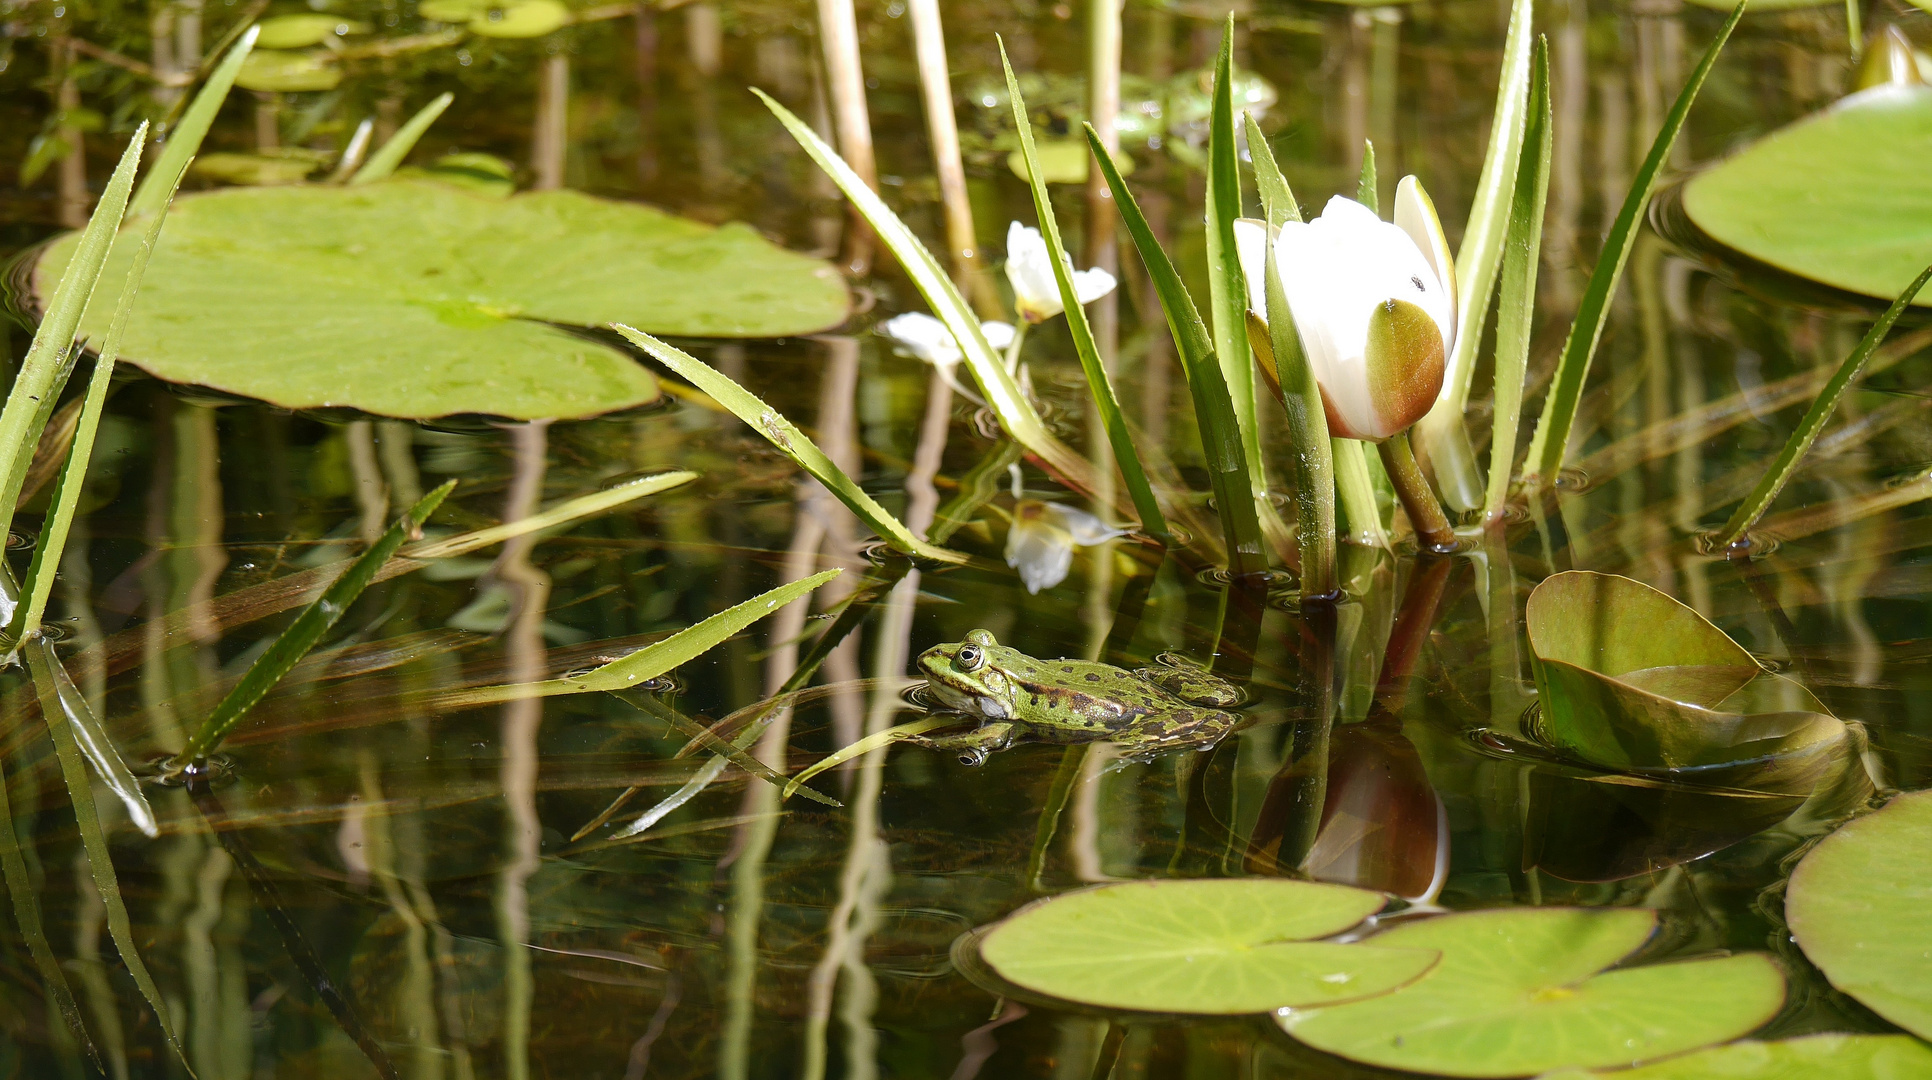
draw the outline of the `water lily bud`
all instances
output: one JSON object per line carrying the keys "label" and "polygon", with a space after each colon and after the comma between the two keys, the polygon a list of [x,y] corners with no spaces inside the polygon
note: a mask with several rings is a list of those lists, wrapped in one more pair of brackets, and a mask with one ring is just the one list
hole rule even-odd
{"label": "water lily bud", "polygon": [[1032,595],[1057,585],[1068,576],[1075,547],[1097,545],[1126,534],[1126,530],[1112,529],[1094,515],[1075,508],[1033,499],[1021,499],[1016,503],[1005,549],[1006,563],[1019,571],[1023,583]]}
{"label": "water lily bud", "polygon": [[[1064,308],[1045,241],[1040,231],[1014,221],[1009,226],[1005,271],[1015,295],[1015,305],[1020,317],[1030,324],[1037,324],[1063,312]],[[1083,305],[1105,296],[1116,287],[1116,279],[1104,269],[1093,268],[1084,271],[1072,270],[1072,277],[1076,295]],[[1071,268],[1071,256],[1066,256],[1067,266]]]}
{"label": "water lily bud", "polygon": [[[1452,265],[1432,205],[1411,176],[1397,188],[1397,225],[1382,221],[1362,204],[1337,195],[1312,222],[1288,222],[1278,231],[1274,247],[1278,271],[1311,370],[1321,389],[1332,435],[1378,442],[1404,431],[1429,411],[1441,389],[1446,359],[1455,341],[1456,317]],[[1244,219],[1236,223],[1236,246],[1249,284],[1251,309],[1265,318],[1266,223]]]}

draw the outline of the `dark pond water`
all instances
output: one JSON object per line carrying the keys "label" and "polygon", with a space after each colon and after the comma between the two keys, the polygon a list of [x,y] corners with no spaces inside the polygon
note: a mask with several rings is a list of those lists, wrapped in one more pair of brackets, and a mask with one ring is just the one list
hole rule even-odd
{"label": "dark pond water", "polygon": [[[129,379],[118,387],[55,605],[68,666],[131,761],[170,751],[290,616],[272,604],[219,599],[340,557],[418,491],[459,478],[438,528],[474,529],[639,473],[692,468],[702,480],[568,529],[378,584],[228,742],[229,778],[198,806],[183,789],[152,789],[161,839],[144,839],[100,796],[136,937],[205,1080],[376,1075],[287,946],[291,925],[402,1077],[1089,1077],[1205,1077],[1381,1076],[1297,1046],[1264,1018],[1187,1021],[1007,1002],[955,969],[954,941],[1040,895],[1123,878],[1309,873],[1462,909],[1515,904],[1646,905],[1665,913],[1651,957],[1768,949],[1789,962],[1792,1000],[1766,1034],[1889,1028],[1828,988],[1782,936],[1776,892],[1792,852],[1824,825],[1795,804],[1606,787],[1509,749],[1533,694],[1514,621],[1530,586],[1562,568],[1626,573],[1684,600],[1869,732],[1871,768],[1906,791],[1932,778],[1932,532],[1918,499],[1932,444],[1915,327],[1898,363],[1863,383],[1765,526],[1776,552],[1743,566],[1706,557],[1695,542],[1756,477],[1811,395],[1802,376],[1842,358],[1871,315],[1796,304],[1646,236],[1617,302],[1557,513],[1513,524],[1507,542],[1436,559],[1350,549],[1325,815],[1299,778],[1315,725],[1293,588],[1231,593],[1195,559],[1150,560],[1126,541],[1078,552],[1066,581],[1032,596],[1004,564],[1007,450],[958,398],[933,423],[931,370],[868,332],[882,317],[923,305],[890,265],[858,283],[863,309],[844,329],[804,341],[684,344],[813,431],[883,503],[910,516],[968,493],[977,467],[997,494],[951,540],[973,563],[923,574],[868,558],[866,530],[739,421],[680,397],[627,416],[522,428],[297,414]],[[570,55],[568,185],[757,227],[798,250],[835,251],[844,211],[744,85],[762,85],[807,114],[820,90],[812,8],[761,0],[594,22],[541,41],[484,41],[359,68],[335,95],[286,95],[280,137],[333,139],[362,115],[402,116],[444,88],[459,96],[418,152],[483,151],[527,163],[537,71],[547,48]],[[1140,663],[1171,649],[1250,678],[1250,726],[1212,750],[1129,761],[1106,748],[1017,747],[972,770],[945,754],[900,746],[817,781],[843,808],[807,803],[730,770],[629,843],[571,839],[629,788],[624,822],[688,784],[704,763],[658,714],[603,694],[464,709],[437,704],[456,689],[577,671],[824,566],[847,568],[840,582],[683,667],[653,700],[696,718],[726,718],[784,684],[842,596],[868,595],[865,619],[822,663],[816,695],[784,712],[760,752],[793,771],[912,712],[900,695],[912,655],[981,627],[1028,653]],[[1458,0],[1376,10],[1278,3],[1237,9],[1236,58],[1279,88],[1267,125],[1305,203],[1353,188],[1359,141],[1373,136],[1384,180],[1421,173],[1455,238],[1481,162],[1507,5]],[[87,1076],[33,956],[56,956],[114,1076],[181,1073],[110,944],[53,751],[25,678],[8,674],[4,764],[23,881],[44,933],[0,932],[0,1076]],[[1626,6],[1570,0],[1537,10],[1552,47],[1558,122],[1535,373],[1548,371],[1607,222],[1675,91],[1722,16],[1667,0]],[[1704,93],[1675,161],[1686,169],[1836,98],[1849,80],[1842,8],[1748,17]],[[940,228],[903,3],[859,11],[884,191],[924,236]],[[10,176],[49,114],[43,24],[149,57],[148,12],[17,7],[0,43],[0,161]],[[1132,256],[1117,295],[1117,363],[1130,417],[1206,489],[1182,380]],[[998,32],[1024,71],[1079,72],[1081,12],[1026,2],[945,6],[959,86],[996,72]],[[1220,6],[1129,5],[1126,69],[1156,78],[1201,67],[1219,44]],[[1186,261],[1200,262],[1200,173],[1155,150],[1134,178]],[[1036,387],[1066,438],[1086,445],[1085,385],[1057,323],[1027,344]],[[969,167],[979,231],[993,253],[1009,219],[1033,220],[1025,190],[995,154]],[[7,243],[22,249],[58,227],[52,174],[0,195]],[[139,78],[96,67],[81,90],[114,129],[147,95]],[[218,150],[254,147],[257,117],[239,93],[211,140]],[[409,32],[413,3],[341,7],[341,13]],[[241,5],[194,4],[210,42],[241,14]],[[96,189],[119,136],[87,137]],[[1732,406],[1729,425],[1681,419],[1714,401]],[[1079,222],[1081,189],[1066,187],[1062,220]],[[37,502],[8,546],[33,544]],[[1029,495],[1057,491],[1029,466]]]}

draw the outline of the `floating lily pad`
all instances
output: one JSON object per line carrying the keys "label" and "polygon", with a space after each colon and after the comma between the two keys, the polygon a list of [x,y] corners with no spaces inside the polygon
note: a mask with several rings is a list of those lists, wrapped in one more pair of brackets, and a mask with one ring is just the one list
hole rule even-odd
{"label": "floating lily pad", "polygon": [[[1832,107],[1780,129],[1692,179],[1683,191],[1683,207],[1691,222],[1714,240],[1773,267],[1843,289],[1886,300],[1894,299],[1932,260],[1932,189],[1924,181],[1932,169],[1932,87],[1882,86],[1847,97]],[[1932,295],[1921,295],[1915,304],[1932,306]]]}
{"label": "floating lily pad", "polygon": [[344,75],[329,53],[322,51],[293,51],[257,48],[247,55],[235,83],[246,89],[265,92],[313,92],[330,90],[340,84]]}
{"label": "floating lily pad", "polygon": [[1630,1065],[1747,1035],[1777,1013],[1784,999],[1784,978],[1769,957],[1757,953],[1604,971],[1643,945],[1655,927],[1655,913],[1638,909],[1515,908],[1450,915],[1409,923],[1368,939],[1378,946],[1439,951],[1443,959],[1431,973],[1394,993],[1351,1004],[1285,1012],[1278,1020],[1291,1035],[1312,1047],[1359,1062],[1410,1071],[1465,1077],[1522,1077],[1557,1068]]}
{"label": "floating lily pad", "polygon": [[[1039,138],[1035,145],[1044,179],[1048,184],[1066,184],[1085,183],[1090,162],[1090,150],[1084,139],[1063,139]],[[1022,152],[1016,148],[1006,156],[1007,166],[1014,176],[1024,181],[1028,178]],[[1132,175],[1135,166],[1132,157],[1120,152],[1115,159],[1122,175]]]}
{"label": "floating lily pad", "polygon": [[257,49],[283,50],[308,48],[332,37],[369,33],[371,28],[368,24],[323,13],[297,13],[267,18],[258,23],[259,33],[256,43]]}
{"label": "floating lily pad", "polygon": [[511,0],[507,3],[490,0],[427,0],[417,9],[423,17],[442,22],[465,24],[470,31],[479,35],[502,38],[522,38],[537,37],[555,31],[570,20],[569,9],[557,0]]}
{"label": "floating lily pad", "polygon": [[1795,941],[1834,985],[1890,1021],[1922,1037],[1932,1039],[1932,921],[1926,914],[1932,902],[1932,791],[1896,797],[1881,810],[1850,822],[1815,846],[1793,873],[1786,896],[1786,918]]}
{"label": "floating lily pad", "polygon": [[1799,684],[1764,670],[1749,653],[1694,610],[1632,578],[1572,570],[1547,578],[1533,591],[1526,607],[1526,626],[1539,693],[1538,736],[1581,761],[1607,769],[1664,774],[1684,781],[1780,794],[1803,794],[1843,751],[1847,728]]}
{"label": "floating lily pad", "polygon": [[1827,1034],[1769,1042],[1746,1041],[1711,1048],[1633,1069],[1595,1072],[1567,1071],[1550,1074],[1541,1080],[1587,1080],[1596,1076],[1608,1080],[1927,1080],[1932,1077],[1932,1048],[1908,1036]]}
{"label": "floating lily pad", "polygon": [[980,954],[1001,976],[1031,991],[1100,1007],[1188,1014],[1237,1014],[1358,999],[1386,992],[1413,980],[1436,962],[1429,949],[1386,948],[1316,942],[1354,926],[1385,905],[1383,894],[1340,886],[1276,879],[1225,879],[1126,883],[1070,893],[1026,907],[987,933]]}
{"label": "floating lily pad", "polygon": [[[587,416],[649,402],[658,392],[650,373],[628,354],[550,324],[594,327],[619,320],[666,336],[783,337],[825,329],[844,320],[849,299],[835,268],[776,247],[742,224],[711,228],[644,206],[560,191],[488,199],[434,182],[396,180],[353,187],[234,188],[179,197],[158,245],[123,344],[122,358],[170,381],[201,385],[294,408],[342,406],[385,415],[420,418],[470,412],[519,418]],[[33,271],[36,296],[47,296],[77,241],[71,233],[52,244]],[[106,272],[119,281],[133,245],[117,245]],[[98,339],[107,313],[91,313],[82,330]]]}

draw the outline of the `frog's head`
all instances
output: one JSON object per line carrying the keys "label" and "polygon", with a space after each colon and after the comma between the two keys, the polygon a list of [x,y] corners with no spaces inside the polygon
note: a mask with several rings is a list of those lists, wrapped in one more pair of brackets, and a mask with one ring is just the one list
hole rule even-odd
{"label": "frog's head", "polygon": [[917,666],[926,679],[930,696],[945,709],[965,715],[995,720],[1012,719],[1014,690],[1007,656],[1015,651],[999,645],[991,632],[976,628],[961,642],[935,646],[918,657]]}

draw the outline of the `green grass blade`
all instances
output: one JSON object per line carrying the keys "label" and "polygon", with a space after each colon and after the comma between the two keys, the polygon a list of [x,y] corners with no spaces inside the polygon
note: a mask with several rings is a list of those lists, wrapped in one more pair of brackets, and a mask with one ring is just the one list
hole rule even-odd
{"label": "green grass blade", "polygon": [[168,203],[213,123],[259,33],[259,27],[250,27],[231,48],[195,95],[176,126],[165,134],[160,155],[127,206],[128,217],[137,219],[159,211]]}
{"label": "green grass blade", "polygon": [[660,676],[693,659],[747,627],[840,575],[836,568],[776,588],[708,618],[665,639],[580,675],[540,682],[492,686],[436,698],[439,708],[465,708],[511,700],[630,689]]}
{"label": "green grass blade", "polygon": [[868,495],[806,435],[765,402],[713,368],[650,335],[620,324],[613,329],[720,403],[804,469],[897,551],[911,556],[946,563],[964,563],[966,556],[920,540],[900,521]]}
{"label": "green grass blade", "polygon": [[1362,163],[1358,180],[1356,200],[1372,212],[1379,214],[1378,176],[1373,142],[1365,140]]}
{"label": "green grass blade", "polygon": [[[139,953],[130,918],[111,858],[111,851],[93,797],[93,791],[84,761],[80,738],[103,739],[104,733],[88,733],[87,725],[99,726],[84,698],[74,686],[49,642],[42,639],[29,643],[25,652],[72,804],[92,878],[106,910],[106,921],[119,957],[156,1016],[161,1031],[183,1065],[193,1075],[184,1047],[171,1023],[164,998]],[[158,835],[151,812],[135,784],[132,799],[109,777],[137,825],[151,838]],[[93,754],[88,755],[98,769],[101,761]],[[123,780],[134,783],[130,773]]]}
{"label": "green grass blade", "polygon": [[1489,143],[1459,250],[1455,257],[1458,332],[1453,351],[1447,359],[1443,389],[1436,405],[1417,426],[1446,502],[1459,510],[1474,509],[1483,498],[1475,454],[1463,419],[1499,269],[1526,124],[1533,34],[1532,0],[1513,0],[1503,53]]}
{"label": "green grass blade", "polygon": [[232,690],[220,701],[182,751],[168,762],[167,771],[175,773],[214,750],[245,714],[311,650],[372,581],[380,568],[421,526],[455,486],[453,479],[427,494],[393,524],[313,603],[303,612],[249,668]]}
{"label": "green grass blade", "polygon": [[1264,504],[1267,498],[1265,471],[1260,447],[1254,366],[1249,354],[1246,315],[1249,297],[1234,238],[1234,221],[1242,215],[1241,182],[1232,104],[1232,57],[1234,18],[1229,14],[1216,62],[1210,121],[1206,197],[1206,244],[1212,339],[1243,449],[1251,497]]}
{"label": "green grass blade", "polygon": [[1531,443],[1526,471],[1529,477],[1545,482],[1553,480],[1562,466],[1589,369],[1607,320],[1613,295],[1637,238],[1638,229],[1667,158],[1695,100],[1719,54],[1746,9],[1741,1],[1720,29],[1676,99],[1633,182],[1608,235],[1581,300]]}
{"label": "green grass blade", "polygon": [[1551,169],[1553,119],[1549,80],[1547,42],[1539,37],[1533,53],[1528,122],[1525,131],[1522,162],[1517,169],[1501,268],[1494,383],[1494,421],[1488,479],[1483,506],[1485,519],[1494,522],[1502,516],[1515,463],[1515,452],[1533,324],[1537,274]]}
{"label": "green grass blade", "polygon": [[[125,807],[132,824],[150,839],[158,838],[159,832],[155,816],[136,778],[82,694],[77,689],[45,639],[36,639],[27,643],[23,650],[31,663],[36,654],[42,654],[50,667],[44,683],[36,673],[36,686],[50,727],[58,727],[60,736],[74,741],[77,750],[92,766],[103,782]],[[62,715],[56,719],[50,709],[57,709]]]}
{"label": "green grass blade", "polygon": [[1226,535],[1231,573],[1241,577],[1266,571],[1262,533],[1231,399],[1206,328],[1171,259],[1159,244],[1131,192],[1092,127],[1086,128],[1090,149],[1113,196],[1124,226],[1133,240],[1157,292],[1190,387],[1217,509]]}
{"label": "green grass blade", "polygon": [[1932,276],[1932,267],[1928,267],[1899,296],[1847,357],[1812,404],[1780,452],[1716,537],[1714,546],[1722,550],[1740,541],[1774,501],[1831,417],[1844,393],[1859,376],[1892,327]]}
{"label": "green grass blade", "polygon": [[1036,211],[1063,303],[1066,320],[1092,396],[1126,486],[1141,520],[1141,531],[1165,541],[1170,533],[1119,407],[1111,380],[1099,355],[1092,331],[1074,286],[1071,269],[1044,179],[1040,172],[1031,121],[1018,83],[1001,43],[1001,54],[1014,118]]}
{"label": "green grass blade", "polygon": [[1245,129],[1257,187],[1264,209],[1264,216],[1272,226],[1279,227],[1287,222],[1303,220],[1300,208],[1285,177],[1282,172],[1263,133],[1251,113],[1244,113]]}
{"label": "green grass blade", "polygon": [[435,120],[447,109],[454,99],[453,93],[445,92],[422,108],[373,154],[348,182],[351,186],[365,184],[387,178],[400,166],[408,154]]}
{"label": "green grass blade", "polygon": [[640,498],[682,486],[702,475],[691,471],[673,471],[652,475],[566,500],[529,517],[438,540],[427,540],[402,549],[398,554],[401,558],[423,560],[461,556],[524,535],[560,528]]}
{"label": "green grass blade", "polygon": [[146,139],[147,126],[144,122],[133,136],[87,224],[74,253],[45,306],[44,315],[0,414],[0,528],[10,523],[33,451],[70,370],[76,334],[122,221]]}
{"label": "green grass blade", "polygon": [[905,270],[936,315],[954,335],[988,403],[1007,432],[1067,484],[1088,493],[1099,487],[1091,464],[1050,433],[981,330],[977,316],[942,267],[906,225],[811,128],[774,99],[754,88],[756,94],[854,205]]}
{"label": "green grass blade", "polygon": [[153,249],[166,217],[166,200],[160,212],[154,215],[142,234],[88,386],[75,434],[52,496],[52,505],[33,555],[22,592],[25,599],[16,609],[5,637],[18,644],[39,631],[83,489],[120,344]]}
{"label": "green grass blade", "polygon": [[864,737],[829,755],[794,776],[783,787],[780,798],[781,802],[800,792],[813,793],[811,789],[803,786],[809,779],[863,755],[901,741],[919,736],[934,729],[959,723],[958,717],[947,715],[926,717],[880,731]]}

